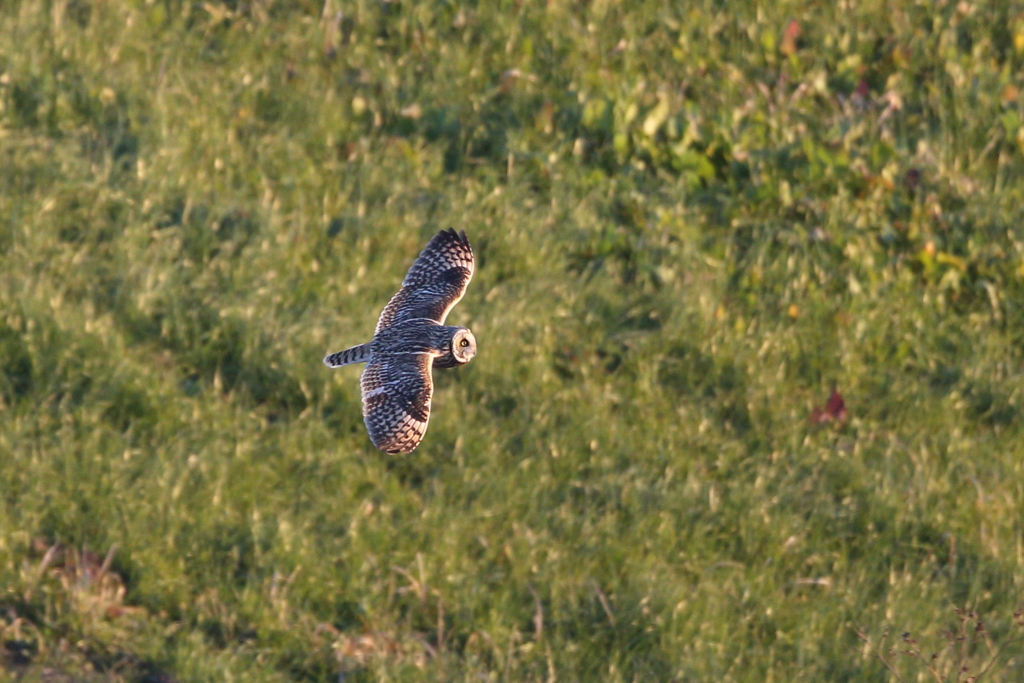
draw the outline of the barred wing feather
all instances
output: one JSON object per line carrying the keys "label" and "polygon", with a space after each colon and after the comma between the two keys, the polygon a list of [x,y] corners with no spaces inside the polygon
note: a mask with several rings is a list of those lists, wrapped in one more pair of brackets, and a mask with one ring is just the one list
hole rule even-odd
{"label": "barred wing feather", "polygon": [[413,264],[405,278],[401,289],[391,299],[380,315],[376,331],[409,319],[426,318],[443,324],[447,315],[463,296],[474,272],[475,264],[473,252],[464,231],[457,232],[450,228],[438,233],[427,245]]}

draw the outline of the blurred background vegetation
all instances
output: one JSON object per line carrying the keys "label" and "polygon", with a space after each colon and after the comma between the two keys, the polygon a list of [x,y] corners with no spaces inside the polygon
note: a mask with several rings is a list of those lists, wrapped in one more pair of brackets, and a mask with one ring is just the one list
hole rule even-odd
{"label": "blurred background vegetation", "polygon": [[[1001,1],[696,2],[368,0],[0,0],[0,677],[29,681],[890,681],[1024,678],[1018,607],[1024,602],[1024,460],[1021,370],[1024,345],[1024,4]],[[411,457],[388,457],[373,450],[361,422],[357,367],[327,372],[323,354],[369,339],[378,313],[431,233],[452,225],[469,233],[479,270],[451,322],[473,327],[481,352],[469,367],[439,373],[430,433]]]}

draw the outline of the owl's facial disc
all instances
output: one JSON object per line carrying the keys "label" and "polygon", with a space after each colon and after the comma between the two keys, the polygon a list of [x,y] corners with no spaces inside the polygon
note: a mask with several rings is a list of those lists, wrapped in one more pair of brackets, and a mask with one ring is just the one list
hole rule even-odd
{"label": "owl's facial disc", "polygon": [[464,364],[470,361],[476,355],[477,347],[475,337],[469,329],[463,328],[456,332],[452,339],[452,353],[457,362]]}

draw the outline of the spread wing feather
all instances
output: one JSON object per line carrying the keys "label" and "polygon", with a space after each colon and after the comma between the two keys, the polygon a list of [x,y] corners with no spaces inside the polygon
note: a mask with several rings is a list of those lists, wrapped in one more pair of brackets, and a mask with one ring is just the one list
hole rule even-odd
{"label": "spread wing feather", "polygon": [[413,264],[404,279],[402,288],[392,298],[382,312],[377,325],[376,332],[402,321],[418,318],[427,318],[443,324],[447,315],[463,296],[474,272],[474,254],[464,231],[457,232],[450,228],[440,232],[432,238]]}
{"label": "spread wing feather", "polygon": [[433,389],[431,371],[434,356],[427,353],[399,353],[373,358],[362,374],[361,383],[364,421],[372,441],[378,449],[391,453],[407,453],[416,449],[426,432],[429,416]]}

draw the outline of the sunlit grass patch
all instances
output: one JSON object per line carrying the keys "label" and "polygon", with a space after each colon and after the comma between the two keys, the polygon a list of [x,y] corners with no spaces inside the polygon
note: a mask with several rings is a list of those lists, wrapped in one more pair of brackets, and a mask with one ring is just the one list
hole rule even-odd
{"label": "sunlit grass patch", "polygon": [[[1024,22],[1002,3],[634,6],[607,2],[476,5],[279,0],[245,3],[26,1],[0,3],[0,676],[32,680],[565,680],[893,680],[922,675],[954,680],[961,665],[993,682],[1019,680],[1020,650],[1011,621],[1021,597],[1021,203]],[[438,372],[430,432],[418,452],[401,459],[374,452],[362,427],[357,368],[328,373],[319,361],[328,349],[364,342],[426,238],[448,225],[468,231],[480,269],[451,321],[473,327],[481,352],[467,368]],[[967,624],[975,628],[932,664],[926,649]],[[893,643],[923,656],[889,655]]]}

